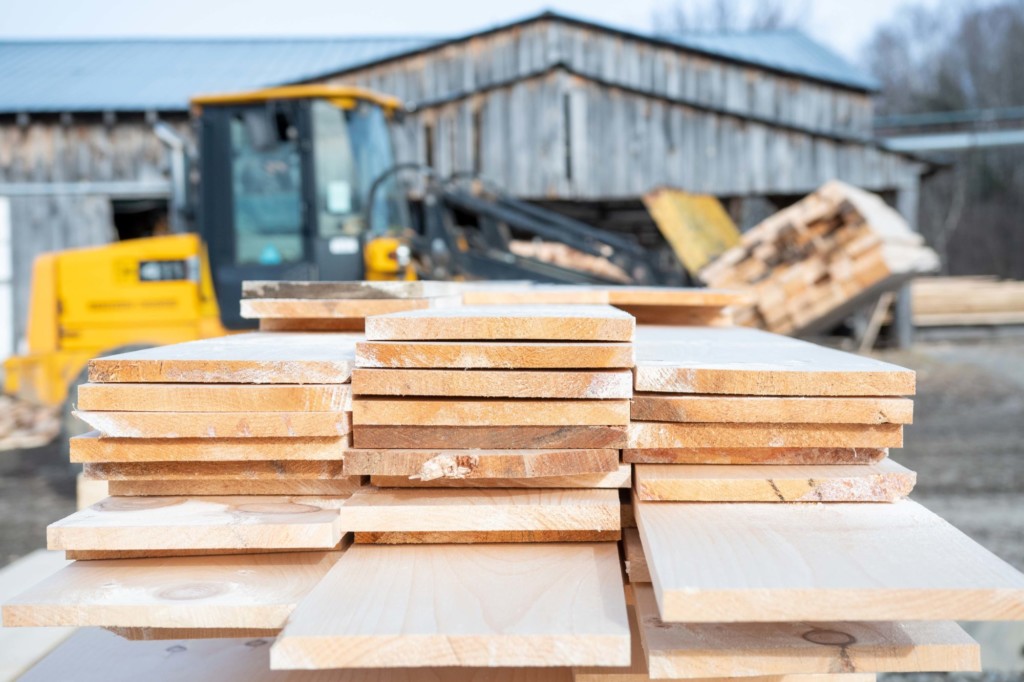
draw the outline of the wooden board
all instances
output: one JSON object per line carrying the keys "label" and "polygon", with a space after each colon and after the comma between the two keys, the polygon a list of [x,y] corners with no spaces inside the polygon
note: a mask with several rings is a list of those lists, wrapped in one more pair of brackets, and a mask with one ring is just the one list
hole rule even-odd
{"label": "wooden board", "polygon": [[546,306],[471,306],[412,311],[380,316],[366,320],[366,338],[371,341],[426,340],[484,340],[488,341],[511,340],[574,341],[632,341],[635,325],[632,316],[609,306]]}
{"label": "wooden board", "polygon": [[467,532],[490,531],[618,531],[620,518],[618,492],[612,489],[574,490],[488,490],[379,489],[369,488],[352,495],[339,510],[340,525],[347,531],[362,532]]}
{"label": "wooden board", "polygon": [[212,439],[206,438],[148,439],[99,437],[98,431],[70,438],[70,457],[72,462],[193,462],[288,461],[341,460],[351,444],[351,435],[332,437],[313,437]]}
{"label": "wooden board", "polygon": [[428,281],[273,281],[249,280],[242,283],[242,299],[339,299],[362,300],[397,299],[417,299],[459,295],[464,287],[461,283]]}
{"label": "wooden board", "polygon": [[326,412],[350,409],[352,390],[350,385],[337,384],[317,385],[293,385],[279,384],[263,385],[195,384],[182,383],[172,384],[89,383],[79,386],[76,407],[81,410],[93,411],[201,412]]}
{"label": "wooden board", "polygon": [[663,622],[660,617],[652,585],[635,584],[634,589],[640,634],[652,679],[683,679],[759,675],[944,671],[980,671],[980,646],[954,622],[868,622],[691,624]]}
{"label": "wooden board", "polygon": [[482,341],[472,342],[428,341],[365,341],[356,344],[356,366],[365,368],[450,369],[566,369],[570,370],[632,368],[634,364],[634,351],[632,343],[576,342],[509,342],[497,343]]}
{"label": "wooden board", "polygon": [[430,488],[587,488],[616,488],[627,489],[632,486],[632,466],[623,464],[618,466],[614,471],[594,474],[582,474],[558,476],[547,476],[528,478],[480,478],[420,480],[402,476],[371,476],[371,483],[377,487]]}
{"label": "wooden board", "polygon": [[264,318],[259,320],[258,329],[262,332],[363,332],[365,327],[365,318]]}
{"label": "wooden board", "polygon": [[75,550],[220,549],[332,549],[341,539],[338,511],[341,501],[329,498],[275,497],[118,497],[114,496],[49,525],[47,529],[47,542],[50,549]]}
{"label": "wooden board", "polygon": [[501,398],[621,399],[631,399],[633,378],[631,370],[602,370],[580,371],[548,370],[381,369],[360,368],[353,371],[353,391],[359,395],[400,396],[447,396]]}
{"label": "wooden board", "polygon": [[410,478],[424,482],[435,480],[465,479],[528,478],[609,472],[616,471],[619,465],[619,451],[611,449],[492,450],[423,450],[353,449],[345,452],[344,471],[347,475],[371,475]]}
{"label": "wooden board", "polygon": [[353,535],[355,544],[407,545],[412,544],[474,544],[497,543],[522,543],[615,542],[619,540],[621,535],[619,530],[518,530],[516,531],[484,531],[398,532],[391,531],[381,532],[358,532]]}
{"label": "wooden board", "polygon": [[719,395],[673,395],[645,393],[634,395],[631,405],[631,419],[637,421],[688,422],[708,423],[715,422],[742,423],[795,423],[884,424],[911,424],[913,415],[913,400],[908,398],[846,397],[725,396]]}
{"label": "wooden board", "polygon": [[614,543],[590,544],[579,543],[442,546],[353,546],[295,612],[271,651],[271,667],[300,669],[443,666],[526,666],[627,665],[630,657],[630,638],[617,550]]}
{"label": "wooden board", "polygon": [[78,410],[72,413],[105,437],[128,438],[168,438],[262,438],[343,436],[351,432],[351,412],[108,412]]}
{"label": "wooden board", "polygon": [[651,576],[647,564],[638,530],[634,528],[624,528],[622,541],[625,559],[625,570],[630,583],[651,583]]}
{"label": "wooden board", "polygon": [[379,426],[360,426],[353,435],[353,445],[360,448],[431,449],[582,449],[623,448],[626,443],[626,426],[597,426],[481,427],[447,427],[417,426],[401,427]]}
{"label": "wooden board", "polygon": [[881,461],[889,455],[886,448],[786,448],[776,447],[754,448],[698,448],[623,449],[622,454],[623,461],[629,463],[670,464],[735,464],[786,465],[865,464]]}
{"label": "wooden board", "polygon": [[109,494],[117,496],[227,496],[247,495],[274,496],[324,496],[347,497],[364,485],[359,477],[347,477],[336,480],[313,480],[307,479],[277,480],[247,480],[235,478],[194,480],[163,480],[159,479],[110,481]]}
{"label": "wooden board", "polygon": [[915,390],[915,372],[870,358],[826,348],[799,340],[747,328],[643,327],[637,331],[635,390],[666,393],[808,396],[911,396]]}
{"label": "wooden board", "polygon": [[187,640],[240,638],[245,637],[250,639],[263,638],[274,639],[282,628],[163,628],[141,627],[107,627],[102,629],[126,640],[137,641]]}
{"label": "wooden board", "polygon": [[5,626],[75,626],[205,628],[281,628],[296,606],[339,559],[342,552],[307,552],[303,553],[144,559],[130,559],[75,562],[5,604],[3,608]]}
{"label": "wooden board", "polygon": [[486,399],[408,398],[361,397],[353,402],[352,420],[354,425],[387,426],[566,426],[629,425],[630,400]]}
{"label": "wooden board", "polygon": [[[80,682],[111,682],[117,680],[188,680],[192,682],[220,682],[233,681],[256,682],[573,682],[569,668],[425,668],[413,669],[333,671],[323,673],[315,671],[274,671],[270,669],[269,654],[273,637],[250,636],[236,639],[183,640],[131,642],[103,629],[83,629],[30,670],[21,680],[28,682],[51,682],[65,680]],[[844,682],[864,682],[859,679]]]}
{"label": "wooden board", "polygon": [[503,305],[608,305],[610,297],[608,288],[597,287],[586,285],[535,285],[533,286],[514,286],[506,288],[492,286],[464,291],[462,295],[464,304],[468,306]]}
{"label": "wooden board", "polygon": [[764,424],[640,422],[633,421],[627,429],[629,449],[662,448],[876,448],[902,447],[903,442],[903,426],[898,424],[790,424],[784,423]]}
{"label": "wooden board", "polygon": [[662,325],[719,327],[732,325],[733,319],[730,311],[717,308],[693,307],[662,305],[634,305],[616,304],[617,308],[632,315],[636,320],[637,325]]}
{"label": "wooden board", "polygon": [[[114,481],[147,480],[177,480],[188,481],[241,479],[241,481],[262,480],[278,481],[283,480],[339,480],[347,477],[343,472],[343,464],[340,460],[229,462],[142,462],[120,463],[85,463],[84,475],[89,479]],[[360,485],[358,478],[354,483]]]}
{"label": "wooden board", "polygon": [[933,513],[908,499],[892,504],[777,505],[644,502],[634,499],[635,511],[662,618],[670,622],[757,622],[863,620],[1008,620],[1024,618],[1024,576]]}
{"label": "wooden board", "polygon": [[615,306],[662,306],[703,308],[722,308],[743,303],[749,300],[750,294],[744,291],[695,287],[616,286],[615,286],[607,287],[610,303]]}
{"label": "wooden board", "polygon": [[199,340],[92,359],[89,363],[89,382],[254,383],[315,384],[348,383],[354,359],[354,347],[361,334],[281,334],[249,333]]}
{"label": "wooden board", "polygon": [[275,318],[280,319],[303,318],[307,319],[326,318],[365,318],[371,316],[407,311],[459,306],[462,300],[460,296],[431,298],[373,299],[290,299],[286,298],[266,299],[244,299],[240,301],[242,318],[253,319]]}
{"label": "wooden board", "polygon": [[748,465],[671,465],[643,464],[635,466],[636,492],[639,499],[647,501],[716,502],[890,502],[908,496],[916,482],[916,474],[887,458],[881,462],[865,465],[770,466]]}

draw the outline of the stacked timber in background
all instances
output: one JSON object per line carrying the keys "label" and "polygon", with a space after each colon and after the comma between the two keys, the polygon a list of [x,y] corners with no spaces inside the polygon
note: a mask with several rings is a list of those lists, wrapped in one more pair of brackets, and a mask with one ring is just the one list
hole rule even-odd
{"label": "stacked timber in background", "polygon": [[915,279],[911,288],[914,325],[920,327],[1024,325],[1024,282],[1003,280],[987,277],[927,277]]}
{"label": "stacked timber in background", "polygon": [[402,311],[461,305],[458,284],[442,282],[300,282],[246,281],[242,288],[241,313],[243,318],[259,320],[259,328],[263,331],[362,331],[366,317]]}
{"label": "stacked timber in background", "polygon": [[710,287],[751,290],[753,303],[736,311],[736,324],[757,327],[783,334],[808,334],[826,331],[885,292],[894,290],[913,277],[938,269],[938,257],[893,209],[878,196],[834,180],[791,206],[761,222],[742,236],[741,243],[719,256],[701,270],[698,277]]}

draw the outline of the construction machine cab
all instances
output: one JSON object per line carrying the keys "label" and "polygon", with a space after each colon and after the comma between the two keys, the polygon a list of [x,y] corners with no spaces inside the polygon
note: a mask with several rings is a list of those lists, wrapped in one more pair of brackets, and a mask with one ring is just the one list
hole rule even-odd
{"label": "construction machine cab", "polygon": [[380,185],[370,198],[373,181],[396,163],[387,123],[401,110],[400,101],[356,87],[303,85],[193,98],[192,105],[199,127],[200,187],[198,197],[198,229],[207,245],[224,324],[232,329],[248,326],[239,316],[238,303],[242,280],[325,280],[404,279],[414,276],[402,242],[410,224],[408,204],[395,179]]}

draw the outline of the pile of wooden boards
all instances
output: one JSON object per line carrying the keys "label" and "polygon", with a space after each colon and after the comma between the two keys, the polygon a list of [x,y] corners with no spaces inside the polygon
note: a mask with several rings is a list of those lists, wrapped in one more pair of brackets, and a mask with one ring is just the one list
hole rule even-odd
{"label": "pile of wooden boards", "polygon": [[53,441],[60,431],[61,423],[59,407],[38,405],[6,395],[0,395],[0,451],[16,449],[39,447]]}
{"label": "pile of wooden boards", "polygon": [[990,277],[928,277],[915,279],[911,287],[914,325],[923,327],[1020,325],[1024,323],[1024,281],[1000,280]]}
{"label": "pile of wooden boards", "polygon": [[[258,433],[230,439],[152,437],[151,431],[78,440],[75,451],[117,454],[101,461],[196,470],[231,461],[240,493],[227,497],[183,491],[173,496],[117,495],[51,526],[50,543],[78,560],[3,606],[5,626],[100,626],[117,633],[82,632],[29,673],[32,680],[85,668],[103,680],[129,660],[137,676],[169,674],[198,679],[276,679],[268,670],[346,669],[343,679],[616,681],[816,675],[829,682],[870,682],[876,672],[972,670],[979,666],[979,648],[952,620],[1024,619],[1024,577],[933,514],[907,499],[915,475],[886,459],[911,417],[914,376],[909,370],[751,329],[636,327],[631,315],[603,305],[425,308],[370,317],[364,335],[275,333],[230,337],[216,353],[188,344],[94,361],[91,381],[97,385],[176,386],[234,386],[230,402],[280,376],[285,385],[342,385],[352,374],[352,444],[340,436],[314,460],[340,466],[346,493],[312,496],[245,494],[268,460],[284,473],[292,452],[312,452],[307,436],[289,435],[270,448],[258,447]],[[135,397],[134,408],[182,405],[174,390]],[[195,423],[206,425],[211,403],[195,397]]]}
{"label": "pile of wooden boards", "polygon": [[710,287],[752,290],[753,303],[736,312],[736,323],[786,334],[808,334],[826,331],[885,292],[894,290],[911,278],[938,269],[938,257],[893,209],[887,206],[880,197],[834,180],[791,206],[771,216],[744,234],[739,245],[730,249],[705,266],[698,275]]}
{"label": "pile of wooden boards", "polygon": [[455,283],[437,282],[306,282],[246,281],[242,288],[241,313],[243,318],[259,320],[259,329],[265,331],[362,331],[366,317],[394,312],[460,305],[459,285]]}

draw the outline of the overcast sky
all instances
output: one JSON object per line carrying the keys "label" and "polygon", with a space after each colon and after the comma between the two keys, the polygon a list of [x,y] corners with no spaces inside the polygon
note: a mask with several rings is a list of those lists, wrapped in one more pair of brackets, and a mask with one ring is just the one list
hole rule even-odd
{"label": "overcast sky", "polygon": [[[171,36],[389,35],[402,34],[447,36],[469,32],[550,9],[638,31],[651,31],[653,12],[672,4],[672,0],[0,0],[0,38]],[[891,18],[903,0],[790,0],[794,7],[807,7],[806,30],[816,39],[835,48],[853,60],[877,24]],[[675,0],[690,3],[706,0]],[[940,0],[925,0],[932,5]]]}

